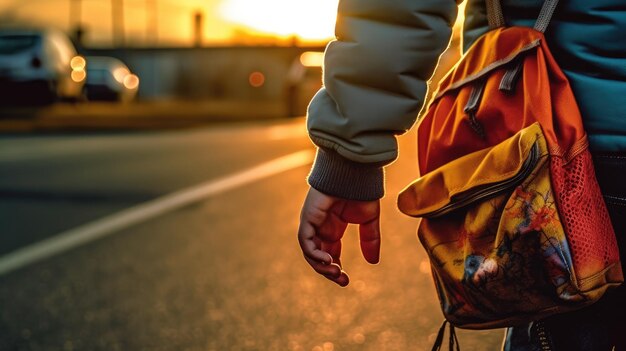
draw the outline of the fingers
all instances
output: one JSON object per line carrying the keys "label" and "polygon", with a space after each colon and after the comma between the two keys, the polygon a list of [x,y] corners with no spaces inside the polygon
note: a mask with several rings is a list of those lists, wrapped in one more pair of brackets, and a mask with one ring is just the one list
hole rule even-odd
{"label": "fingers", "polygon": [[340,261],[342,242],[340,240],[333,242],[329,242],[321,241],[321,250],[331,255],[333,262],[339,265],[339,267],[342,267],[341,260]]}
{"label": "fingers", "polygon": [[298,234],[299,242],[306,261],[317,273],[322,275],[328,279],[343,287],[349,284],[349,278],[346,272],[342,271],[339,260],[341,248],[341,241],[330,243],[323,242],[316,234],[315,228],[309,223],[305,222],[301,222]]}
{"label": "fingers", "polygon": [[340,262],[341,248],[341,239],[348,223],[343,223],[338,217],[331,212],[331,208],[335,208],[342,203],[336,199],[319,192],[311,188],[302,209],[300,225],[298,232],[298,239],[306,261],[318,273],[330,280],[341,286],[346,286],[349,282],[349,278],[347,274],[341,270]]}
{"label": "fingers", "polygon": [[380,258],[380,201],[352,201],[339,199],[326,195],[311,188],[303,206],[298,234],[300,245],[306,260],[316,272],[341,286],[346,286],[349,282],[349,277],[341,268],[341,263],[340,259],[342,246],[341,241],[348,223],[359,224],[361,250],[367,262],[373,264],[378,263]]}
{"label": "fingers", "polygon": [[329,279],[337,284],[342,287],[344,287],[348,285],[349,283],[349,277],[347,273],[343,271],[341,271],[341,275],[338,278],[334,279]]}
{"label": "fingers", "polygon": [[305,256],[305,259],[314,270],[318,273],[326,277],[331,280],[339,278],[342,272],[338,264],[334,263],[330,264],[325,264],[321,262],[317,261]]}
{"label": "fingers", "polygon": [[307,257],[304,258],[314,270],[319,274],[323,276],[329,280],[343,287],[347,286],[349,283],[349,277],[346,272],[342,270],[338,264],[334,263],[327,265],[323,263],[313,260]]}
{"label": "fingers", "polygon": [[298,238],[300,246],[305,258],[310,259],[317,262],[322,263],[326,265],[330,265],[333,260],[332,256],[328,253],[321,250],[319,248],[315,241],[317,240],[316,235],[315,228],[309,223],[305,221],[301,221],[298,233]]}
{"label": "fingers", "polygon": [[341,215],[345,221],[353,223],[359,223],[360,243],[362,253],[366,261],[371,264],[377,264],[380,259],[380,247],[381,243],[380,226],[380,201],[366,201],[360,202],[354,201],[349,203]]}
{"label": "fingers", "polygon": [[305,255],[305,259],[314,270],[319,274],[330,280],[343,287],[347,286],[349,282],[349,277],[346,272],[342,270],[339,262],[334,262],[330,264],[327,264],[323,262],[317,261],[306,256]]}
{"label": "fingers", "polygon": [[381,244],[380,233],[380,221],[378,216],[371,220],[359,226],[360,240],[360,245],[362,253],[366,261],[371,264],[377,264],[380,259],[380,248]]}
{"label": "fingers", "polygon": [[335,213],[331,212],[327,215],[327,220],[317,229],[317,235],[320,240],[320,244],[321,250],[330,254],[333,258],[333,262],[338,264],[341,266],[340,260],[342,244],[341,240],[344,234],[348,224],[340,219]]}

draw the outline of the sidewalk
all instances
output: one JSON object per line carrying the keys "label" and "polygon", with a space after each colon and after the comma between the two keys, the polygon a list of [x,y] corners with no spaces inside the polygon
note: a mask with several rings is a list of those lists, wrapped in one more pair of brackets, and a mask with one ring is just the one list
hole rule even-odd
{"label": "sidewalk", "polygon": [[161,129],[190,127],[215,122],[245,121],[286,117],[285,104],[278,102],[246,101],[154,101],[124,104],[93,102],[73,104],[57,104],[39,109],[31,108],[8,108],[0,109],[0,133],[15,133],[39,131],[45,132],[58,131],[136,130],[143,129]]}

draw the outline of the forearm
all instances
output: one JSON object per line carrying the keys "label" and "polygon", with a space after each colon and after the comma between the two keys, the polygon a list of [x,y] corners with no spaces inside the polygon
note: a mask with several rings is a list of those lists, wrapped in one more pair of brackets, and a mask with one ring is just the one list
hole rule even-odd
{"label": "forearm", "polygon": [[457,7],[454,0],[407,1],[399,0],[342,0],[339,5],[336,31],[337,39],[328,45],[325,56],[324,77],[324,88],[314,97],[309,108],[307,124],[312,141],[321,148],[309,179],[311,186],[330,195],[357,200],[371,200],[383,196],[383,172],[382,167],[392,162],[397,156],[396,136],[405,132],[411,127],[423,103],[426,92],[426,82],[432,74],[439,56],[448,45]]}

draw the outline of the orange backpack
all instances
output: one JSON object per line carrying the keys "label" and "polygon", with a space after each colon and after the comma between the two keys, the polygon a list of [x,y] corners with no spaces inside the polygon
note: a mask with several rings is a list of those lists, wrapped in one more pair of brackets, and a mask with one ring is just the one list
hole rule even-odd
{"label": "orange backpack", "polygon": [[595,175],[581,116],[568,81],[551,54],[543,34],[554,11],[558,0],[546,0],[534,28],[520,27],[505,27],[498,0],[488,0],[491,30],[479,39],[440,83],[436,95],[418,124],[418,162],[421,176],[398,195],[398,206],[404,214],[422,218],[418,235],[430,258],[433,275],[444,315],[452,325],[472,329],[508,327],[540,319],[553,314],[581,308],[598,300],[609,287],[620,285],[623,279],[616,239]]}

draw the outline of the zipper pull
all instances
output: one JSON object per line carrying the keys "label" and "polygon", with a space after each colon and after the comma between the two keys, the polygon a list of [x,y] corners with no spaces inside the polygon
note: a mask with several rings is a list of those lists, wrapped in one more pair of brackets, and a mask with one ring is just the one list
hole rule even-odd
{"label": "zipper pull", "polygon": [[470,126],[475,133],[483,139],[487,138],[486,137],[485,133],[484,128],[480,122],[478,120],[474,112],[470,112],[468,115],[468,121],[470,125]]}
{"label": "zipper pull", "polygon": [[468,100],[464,108],[464,112],[468,115],[468,121],[470,126],[474,132],[484,139],[486,136],[484,129],[482,125],[478,120],[476,116],[485,88],[486,83],[486,79],[479,79],[473,86]]}
{"label": "zipper pull", "polygon": [[505,73],[501,81],[499,86],[499,90],[509,95],[515,93],[515,88],[523,70],[523,57],[518,57],[514,62],[513,66],[509,67]]}

